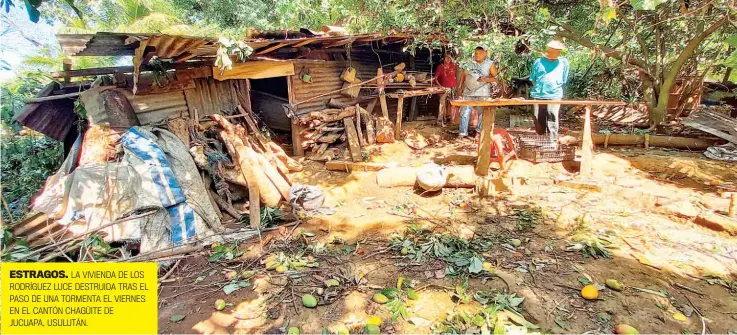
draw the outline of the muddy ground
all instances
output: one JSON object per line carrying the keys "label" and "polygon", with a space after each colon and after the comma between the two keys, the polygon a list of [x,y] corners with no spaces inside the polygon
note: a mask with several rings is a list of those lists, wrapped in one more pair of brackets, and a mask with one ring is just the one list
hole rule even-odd
{"label": "muddy ground", "polygon": [[[482,306],[477,299],[459,300],[457,288],[465,276],[449,275],[446,263],[437,259],[413,260],[398,248],[390,248],[390,241],[405,235],[408,227],[421,227],[435,233],[489,241],[481,255],[489,268],[469,276],[466,291],[470,297],[475,293],[513,293],[525,299],[518,308],[524,318],[540,328],[527,331],[561,333],[612,332],[617,324],[628,324],[643,333],[737,333],[737,238],[699,225],[683,214],[684,209],[726,211],[728,202],[722,191],[737,187],[736,165],[706,160],[700,153],[652,149],[612,147],[595,151],[593,176],[585,180],[577,176],[577,164],[514,162],[507,173],[507,189],[500,191],[495,198],[477,198],[472,189],[445,189],[439,194],[425,194],[411,187],[381,188],[376,183],[376,172],[332,172],[316,161],[306,164],[305,170],[292,176],[292,181],[319,186],[328,193],[326,204],[337,211],[332,215],[304,217],[300,224],[264,233],[263,255],[259,241],[247,241],[239,246],[246,253],[232,262],[209,262],[211,249],[183,259],[160,285],[159,333],[279,333],[286,323],[308,333],[337,332],[343,324],[356,333],[371,315],[383,318],[383,333],[426,333],[448,331],[454,316],[466,310],[472,317]],[[475,148],[473,141],[456,139],[448,127],[442,129],[425,122],[406,123],[405,128],[427,135],[439,134],[443,140],[422,150],[412,150],[402,142],[378,146],[371,153],[372,162],[396,162],[398,166],[418,166],[429,161],[461,165],[474,164]],[[392,323],[390,307],[373,302],[371,297],[382,288],[395,287],[400,276],[413,285],[419,299],[407,301],[407,315]],[[280,253],[291,255],[302,253],[320,265],[281,273],[265,270],[264,259]],[[594,239],[608,240],[611,257],[590,257],[579,251],[566,251],[572,243]],[[620,291],[602,287],[596,300],[583,299],[580,292],[584,283],[604,284],[607,279],[616,279],[626,287]],[[249,270],[255,271],[252,277],[240,281],[250,285],[227,295],[223,292],[228,272],[235,271],[240,275]],[[303,307],[301,296],[309,292],[322,299],[316,309]],[[325,290],[324,279],[340,278],[340,287]],[[481,331],[479,327],[463,322],[457,331]],[[217,298],[228,302],[222,312],[214,309]]]}

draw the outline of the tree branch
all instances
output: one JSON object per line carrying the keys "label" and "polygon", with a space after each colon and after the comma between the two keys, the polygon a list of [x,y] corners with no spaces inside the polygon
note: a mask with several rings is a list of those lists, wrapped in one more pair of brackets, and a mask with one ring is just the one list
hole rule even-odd
{"label": "tree branch", "polygon": [[622,52],[603,45],[597,44],[577,33],[569,26],[565,25],[558,25],[564,29],[556,32],[557,36],[569,39],[589,49],[600,51],[607,57],[613,58],[627,63],[638,68],[644,74],[652,78],[653,76],[650,72],[647,63],[642,60],[630,57],[626,57]]}
{"label": "tree branch", "polygon": [[725,15],[723,18],[713,23],[710,27],[693,37],[686,46],[675,61],[669,71],[666,71],[659,96],[658,103],[660,105],[661,101],[667,101],[670,89],[674,83],[676,78],[682,67],[686,62],[694,53],[701,43],[709,36],[729,21],[730,15]]}

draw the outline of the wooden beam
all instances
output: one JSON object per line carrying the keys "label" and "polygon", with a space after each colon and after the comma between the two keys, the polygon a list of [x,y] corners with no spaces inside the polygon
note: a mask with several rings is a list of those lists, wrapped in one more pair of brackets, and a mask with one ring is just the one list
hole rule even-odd
{"label": "wooden beam", "polygon": [[384,84],[384,77],[383,70],[380,66],[377,71],[377,77],[378,91],[380,103],[382,111],[383,118],[389,119],[388,110],[385,93]]}
{"label": "wooden beam", "polygon": [[312,38],[314,39],[307,39],[291,46],[294,48],[296,48],[301,47],[305,45],[309,44],[317,40],[317,39]]}
{"label": "wooden beam", "polygon": [[368,105],[368,106],[366,110],[369,114],[370,116],[377,103],[377,100],[379,99],[372,99]]}
{"label": "wooden beam", "polygon": [[488,175],[490,163],[491,163],[491,154],[492,136],[494,124],[495,111],[495,107],[484,107],[483,109],[482,130],[478,152],[478,158],[475,171],[477,175],[482,176]]}
{"label": "wooden beam", "polygon": [[293,152],[294,156],[300,157],[304,157],[304,150],[302,146],[302,142],[303,140],[300,134],[306,127],[299,122],[298,118],[294,118],[291,123],[292,142],[293,148]]}
{"label": "wooden beam", "polygon": [[410,104],[410,108],[408,117],[408,121],[415,121],[416,117],[417,99],[417,97],[412,97],[411,100]]}
{"label": "wooden beam", "polygon": [[345,132],[347,136],[351,157],[354,162],[361,162],[362,160],[361,149],[357,132],[355,128],[354,119],[351,117],[347,117],[343,119],[345,127]]}
{"label": "wooden beam", "polygon": [[[57,79],[67,77],[77,77],[90,76],[120,73],[133,73],[135,67],[131,66],[120,66],[116,67],[106,67],[82,69],[64,71],[52,72],[50,77]],[[191,62],[185,63],[179,63],[169,64],[166,68],[175,70],[184,69],[206,67],[211,67],[213,62]],[[142,72],[153,70],[149,67],[145,65],[140,67]]]}
{"label": "wooden beam", "polygon": [[453,99],[450,103],[454,106],[480,106],[484,107],[491,106],[508,106],[531,105],[544,105],[551,104],[574,105],[581,105],[585,106],[590,105],[625,105],[625,102],[615,101],[565,100],[537,100],[515,99],[494,99],[490,98],[484,99],[461,99]]}
{"label": "wooden beam", "polygon": [[400,96],[404,98],[414,97],[428,95],[438,94],[442,94],[447,93],[445,89],[437,87],[431,87],[426,89],[414,90],[410,90],[398,92],[391,93],[386,95],[392,98],[399,98]]}
{"label": "wooden beam", "polygon": [[275,45],[269,46],[262,49],[256,52],[255,54],[258,55],[266,54],[273,51],[285,46],[287,46],[290,44],[288,43],[276,43]]}
{"label": "wooden beam", "polygon": [[324,49],[334,47],[341,46],[352,43],[354,40],[354,38],[348,38],[346,39],[340,40],[336,42],[326,45],[323,46]]}
{"label": "wooden beam", "polygon": [[294,65],[292,62],[286,61],[248,61],[243,63],[235,63],[230,71],[226,69],[221,75],[219,68],[213,66],[213,72],[214,78],[218,80],[239,79],[256,79],[287,76],[295,75]]}
{"label": "wooden beam", "polygon": [[581,162],[580,175],[585,176],[589,176],[591,173],[593,143],[592,142],[591,115],[592,106],[588,104],[585,108],[585,115],[583,132],[582,149],[582,158]]}
{"label": "wooden beam", "polygon": [[401,97],[398,99],[397,112],[397,113],[395,125],[395,139],[398,140],[400,139],[401,127],[402,120],[403,116],[402,114],[403,110],[404,99],[405,98]]}

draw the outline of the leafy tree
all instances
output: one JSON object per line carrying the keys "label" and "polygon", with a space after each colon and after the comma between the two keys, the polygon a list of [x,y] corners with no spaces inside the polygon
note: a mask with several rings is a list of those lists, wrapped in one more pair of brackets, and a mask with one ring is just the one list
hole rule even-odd
{"label": "leafy tree", "polygon": [[[651,126],[664,122],[671,97],[670,93],[678,78],[685,75],[698,75],[703,78],[724,55],[727,49],[723,42],[726,34],[735,30],[729,21],[735,18],[735,9],[726,1],[716,0],[697,2],[677,1],[657,0],[632,0],[628,1],[579,2],[578,6],[542,5],[537,10],[545,11],[548,17],[544,22],[534,22],[550,25],[557,36],[567,39],[591,50],[597,58],[614,61],[610,66],[621,66],[624,71],[634,72],[643,84],[643,96],[649,110]],[[586,16],[576,15],[576,11],[587,8],[592,14]]]}

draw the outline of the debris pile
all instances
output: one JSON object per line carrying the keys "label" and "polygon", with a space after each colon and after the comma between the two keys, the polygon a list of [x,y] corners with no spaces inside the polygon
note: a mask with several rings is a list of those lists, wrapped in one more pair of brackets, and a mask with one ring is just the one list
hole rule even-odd
{"label": "debris pile", "polygon": [[310,160],[319,161],[329,161],[344,157],[349,158],[355,162],[363,161],[365,156],[361,150],[367,146],[377,143],[390,143],[394,141],[392,122],[383,118],[378,118],[372,115],[365,109],[358,105],[350,106],[332,100],[328,105],[330,108],[312,112],[300,116],[298,122],[307,128],[299,134],[303,138],[302,145],[304,150],[311,150]]}

